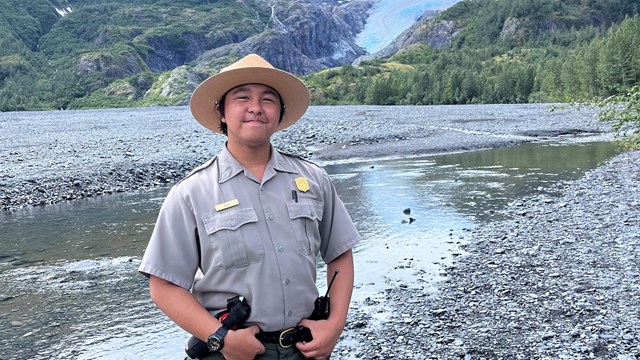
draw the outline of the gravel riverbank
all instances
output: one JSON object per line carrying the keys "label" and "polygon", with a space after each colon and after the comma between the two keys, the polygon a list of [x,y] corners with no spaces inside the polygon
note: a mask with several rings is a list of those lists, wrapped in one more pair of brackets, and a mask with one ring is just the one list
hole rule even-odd
{"label": "gravel riverbank", "polygon": [[[25,207],[38,206],[173,183],[185,176],[190,170],[217,154],[225,138],[204,129],[192,118],[187,107],[45,112],[0,113],[0,211],[14,211]],[[276,148],[321,162],[334,161],[351,161],[360,158],[398,157],[493,148],[567,135],[602,133],[604,127],[591,113],[562,110],[551,112],[548,104],[513,105],[417,106],[354,106],[312,107],[297,124],[277,134],[273,139]]]}
{"label": "gravel riverbank", "polygon": [[[451,237],[457,256],[452,265],[442,269],[446,279],[438,283],[437,290],[422,285],[420,269],[416,268],[415,282],[391,285],[382,295],[353,306],[343,342],[337,346],[334,359],[605,359],[631,360],[640,358],[640,226],[640,151],[624,153],[574,182],[558,184],[554,190],[558,197],[541,196],[515,200],[505,212],[507,218]],[[166,108],[0,114],[0,211],[9,212],[29,207],[156,186],[177,181],[190,170],[218,152],[225,139],[200,127],[190,116],[186,107]],[[275,146],[285,151],[300,154],[318,162],[349,161],[359,158],[397,157],[502,147],[543,139],[609,132],[592,114],[563,110],[549,113],[547,105],[531,105],[489,105],[413,107],[312,107],[301,122],[274,137]]]}
{"label": "gravel riverbank", "polygon": [[420,282],[391,286],[381,300],[371,300],[370,305],[384,315],[385,321],[373,320],[371,310],[352,313],[346,335],[360,341],[357,347],[342,346],[337,349],[338,354],[352,354],[361,359],[606,359],[628,360],[640,359],[640,202],[640,150],[621,154],[577,181],[556,186],[559,197],[540,196],[515,200],[506,212],[508,219],[477,228],[460,237],[458,244],[465,254],[457,257],[452,266],[445,269],[447,279],[440,283],[437,292],[421,289]]}

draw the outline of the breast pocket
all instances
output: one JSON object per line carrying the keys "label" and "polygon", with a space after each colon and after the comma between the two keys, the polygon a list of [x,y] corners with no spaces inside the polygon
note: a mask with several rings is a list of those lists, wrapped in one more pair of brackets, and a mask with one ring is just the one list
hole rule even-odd
{"label": "breast pocket", "polygon": [[[231,208],[212,215],[203,217],[204,226],[208,235],[206,245],[203,241],[203,246],[207,246],[213,257],[216,266],[221,266],[225,269],[238,268],[262,261],[265,252],[264,247],[260,239],[257,227],[258,216],[253,208]],[[203,251],[203,257],[207,253]]]}
{"label": "breast pocket", "polygon": [[311,256],[315,256],[319,250],[321,239],[319,231],[319,222],[322,220],[323,210],[320,202],[308,200],[304,200],[297,202],[287,202],[288,213],[291,220],[299,251],[305,255]]}

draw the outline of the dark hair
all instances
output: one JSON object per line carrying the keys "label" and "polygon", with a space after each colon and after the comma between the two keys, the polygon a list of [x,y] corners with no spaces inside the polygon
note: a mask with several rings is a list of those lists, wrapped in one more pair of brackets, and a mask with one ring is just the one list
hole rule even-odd
{"label": "dark hair", "polygon": [[[225,102],[228,91],[221,97],[221,98],[218,103],[219,107],[219,111],[222,118],[224,118],[225,106]],[[280,108],[279,124],[282,120],[285,112],[285,106],[279,93],[276,90],[276,94],[277,94],[280,101],[281,109]],[[227,135],[227,125],[226,123],[221,121],[220,124],[220,128],[221,132],[225,135]]]}

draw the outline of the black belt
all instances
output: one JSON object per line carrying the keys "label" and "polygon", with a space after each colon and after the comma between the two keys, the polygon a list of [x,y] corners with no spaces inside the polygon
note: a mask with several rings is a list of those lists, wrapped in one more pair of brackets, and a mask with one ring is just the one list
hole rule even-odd
{"label": "black belt", "polygon": [[258,340],[264,343],[272,343],[279,344],[281,347],[286,348],[290,347],[299,342],[310,342],[313,338],[309,329],[300,325],[295,327],[286,329],[280,331],[268,332],[260,332],[255,335]]}

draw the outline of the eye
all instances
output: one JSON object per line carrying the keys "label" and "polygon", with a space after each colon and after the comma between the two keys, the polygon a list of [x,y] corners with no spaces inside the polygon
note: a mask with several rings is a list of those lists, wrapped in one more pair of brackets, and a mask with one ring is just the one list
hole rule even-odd
{"label": "eye", "polygon": [[262,97],[262,101],[269,103],[274,104],[278,102],[278,99],[276,95],[271,93],[267,93]]}

